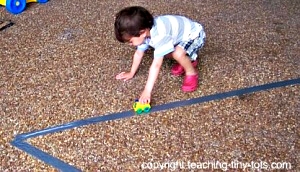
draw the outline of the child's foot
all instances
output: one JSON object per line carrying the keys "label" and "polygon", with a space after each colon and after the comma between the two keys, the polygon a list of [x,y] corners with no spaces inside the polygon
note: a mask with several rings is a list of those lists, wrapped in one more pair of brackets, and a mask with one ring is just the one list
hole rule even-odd
{"label": "child's foot", "polygon": [[[171,73],[175,76],[179,76],[183,74],[185,73],[183,72],[185,72],[183,67],[178,63],[177,63],[173,65],[171,69]],[[196,68],[197,66],[197,61],[196,60],[192,62],[193,67]]]}
{"label": "child's foot", "polygon": [[182,90],[185,92],[191,92],[196,90],[198,86],[198,74],[194,74],[196,75],[187,75],[185,76],[183,81]]}

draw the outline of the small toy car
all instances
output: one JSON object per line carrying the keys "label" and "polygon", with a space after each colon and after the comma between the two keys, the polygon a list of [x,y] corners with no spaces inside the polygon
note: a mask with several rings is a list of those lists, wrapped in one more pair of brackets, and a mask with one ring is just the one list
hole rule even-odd
{"label": "small toy car", "polygon": [[0,5],[6,6],[6,9],[10,12],[14,14],[18,14],[24,11],[26,7],[26,3],[35,2],[41,3],[45,3],[49,1],[47,0],[0,0]]}
{"label": "small toy car", "polygon": [[149,103],[141,104],[138,99],[136,99],[133,105],[133,108],[135,112],[139,115],[143,113],[144,112],[146,113],[150,111],[151,107]]}

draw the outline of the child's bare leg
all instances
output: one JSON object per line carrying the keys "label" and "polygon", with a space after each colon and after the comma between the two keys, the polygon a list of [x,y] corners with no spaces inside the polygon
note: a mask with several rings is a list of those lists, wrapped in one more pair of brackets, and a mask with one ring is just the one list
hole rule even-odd
{"label": "child's bare leg", "polygon": [[176,46],[174,51],[172,53],[172,57],[184,68],[186,76],[187,75],[193,75],[197,74],[197,73],[191,62],[190,58],[186,55],[186,51],[180,47],[178,46]]}

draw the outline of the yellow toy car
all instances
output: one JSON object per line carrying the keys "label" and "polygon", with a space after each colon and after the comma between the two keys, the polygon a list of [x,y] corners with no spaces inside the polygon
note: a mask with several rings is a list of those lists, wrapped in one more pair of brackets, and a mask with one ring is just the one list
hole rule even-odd
{"label": "yellow toy car", "polygon": [[146,113],[150,111],[151,107],[149,103],[142,104],[138,102],[140,101],[138,99],[136,100],[135,101],[133,105],[133,108],[135,112],[139,115],[143,113],[144,112]]}
{"label": "yellow toy car", "polygon": [[49,1],[47,0],[0,0],[0,5],[6,6],[6,9],[10,12],[14,14],[18,14],[22,12],[23,12],[26,7],[26,3],[35,2],[41,3],[45,3]]}

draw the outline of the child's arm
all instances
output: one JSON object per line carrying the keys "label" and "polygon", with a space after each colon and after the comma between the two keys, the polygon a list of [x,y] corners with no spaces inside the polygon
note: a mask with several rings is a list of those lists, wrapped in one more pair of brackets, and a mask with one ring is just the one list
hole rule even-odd
{"label": "child's arm", "polygon": [[116,76],[116,79],[123,79],[125,81],[131,79],[135,74],[141,62],[142,58],[144,54],[144,52],[142,51],[136,50],[133,57],[133,61],[132,65],[131,70],[130,72],[122,72]]}
{"label": "child's arm", "polygon": [[139,101],[141,103],[150,103],[151,99],[151,93],[158,75],[163,61],[163,57],[159,57],[161,58],[154,58],[150,68],[149,71],[148,79],[145,87],[144,90],[141,95]]}

